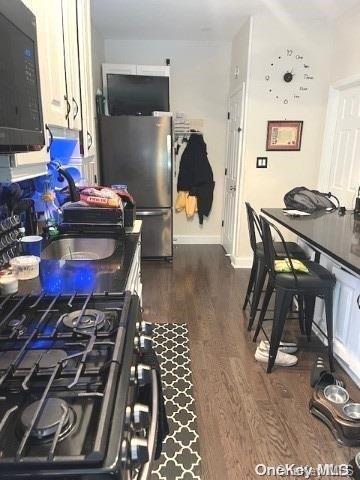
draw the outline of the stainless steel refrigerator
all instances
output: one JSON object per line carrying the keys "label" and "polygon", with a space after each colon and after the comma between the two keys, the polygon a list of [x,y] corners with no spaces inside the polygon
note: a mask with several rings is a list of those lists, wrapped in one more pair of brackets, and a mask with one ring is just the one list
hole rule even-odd
{"label": "stainless steel refrigerator", "polygon": [[121,184],[126,184],[130,193],[134,196],[136,202],[137,218],[143,220],[142,239],[142,257],[163,257],[171,259],[173,254],[172,181],[172,151],[171,118],[165,117],[137,116],[100,116],[99,121],[100,145],[100,173],[102,185]]}

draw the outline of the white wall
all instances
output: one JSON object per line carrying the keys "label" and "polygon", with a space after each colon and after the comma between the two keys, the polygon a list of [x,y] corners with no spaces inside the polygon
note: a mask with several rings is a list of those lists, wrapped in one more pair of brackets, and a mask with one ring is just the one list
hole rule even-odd
{"label": "white wall", "polygon": [[[263,207],[282,207],[284,194],[294,187],[304,185],[313,188],[317,186],[325,115],[328,93],[331,44],[331,29],[324,22],[312,21],[294,23],[289,19],[265,16],[254,16],[253,23],[251,45],[250,72],[247,103],[247,113],[243,165],[244,182],[241,194],[240,217],[240,229],[236,249],[236,262],[238,266],[244,266],[249,264],[251,256],[244,205],[244,201],[249,201],[258,212]],[[312,67],[311,72],[316,79],[309,84],[310,90],[298,101],[291,101],[286,105],[269,94],[269,86],[265,79],[272,61],[285,54],[288,47],[304,56],[304,61]],[[266,152],[266,133],[268,120],[304,120],[301,152]],[[256,156],[268,156],[268,169],[256,169]],[[283,90],[280,77],[275,86],[281,97]],[[294,65],[289,61],[289,70]]]}
{"label": "white wall", "polygon": [[[164,64],[166,58],[171,58],[170,101],[172,111],[184,112],[190,118],[204,118],[204,138],[207,144],[209,159],[214,172],[215,187],[213,208],[208,219],[204,218],[204,225],[200,226],[197,217],[188,222],[184,213],[174,214],[174,234],[179,240],[200,243],[220,243],[223,193],[223,176],[225,161],[226,117],[231,43],[221,42],[165,41],[146,41],[111,39],[105,39],[105,58],[107,63]],[[174,183],[174,197],[176,194],[176,183]]]}
{"label": "white wall", "polygon": [[360,74],[360,5],[358,7],[348,12],[342,16],[335,22],[334,33],[334,45],[331,69],[331,82],[333,83],[338,80],[344,79],[357,74]]}

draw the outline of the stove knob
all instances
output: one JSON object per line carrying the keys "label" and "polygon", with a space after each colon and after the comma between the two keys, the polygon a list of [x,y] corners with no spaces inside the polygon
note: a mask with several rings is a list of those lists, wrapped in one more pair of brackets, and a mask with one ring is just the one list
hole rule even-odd
{"label": "stove knob", "polygon": [[143,465],[149,461],[149,454],[147,440],[139,437],[135,437],[131,439],[130,445],[132,465],[136,467]]}
{"label": "stove knob", "polygon": [[133,425],[135,430],[139,430],[146,429],[150,426],[150,410],[148,406],[143,404],[137,403],[136,403],[133,408]]}
{"label": "stove knob", "polygon": [[153,331],[153,324],[149,322],[141,321],[142,322],[138,322],[137,325],[138,332],[146,335],[151,336],[151,335]]}
{"label": "stove knob", "polygon": [[152,378],[152,370],[150,366],[143,364],[138,364],[137,371],[137,378],[139,386],[144,386],[151,383]]}
{"label": "stove knob", "polygon": [[131,423],[132,411],[130,406],[128,406],[126,407],[125,416],[125,423],[128,427]]}
{"label": "stove knob", "polygon": [[136,367],[135,366],[131,366],[130,373],[130,382],[133,386],[134,385],[137,383],[136,371]]}
{"label": "stove knob", "polygon": [[129,441],[124,439],[122,442],[121,447],[121,461],[125,467],[126,465],[127,467],[130,457],[130,446]]}
{"label": "stove knob", "polygon": [[136,336],[134,339],[134,344],[136,349],[137,348],[140,352],[144,353],[149,353],[152,349],[152,339],[150,336],[141,334],[140,336]]}
{"label": "stove knob", "polygon": [[140,346],[140,351],[145,352],[150,352],[152,349],[152,339],[150,336],[146,335],[140,335],[139,340],[140,338],[140,343],[139,348]]}

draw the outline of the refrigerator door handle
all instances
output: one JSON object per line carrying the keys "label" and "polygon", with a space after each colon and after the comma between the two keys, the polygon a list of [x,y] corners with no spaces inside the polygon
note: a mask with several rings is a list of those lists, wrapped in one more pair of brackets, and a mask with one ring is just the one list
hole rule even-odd
{"label": "refrigerator door handle", "polygon": [[[168,162],[168,166],[169,170],[171,169],[172,159],[172,139],[171,135],[167,135],[167,146]],[[171,183],[171,180],[170,181]]]}
{"label": "refrigerator door handle", "polygon": [[170,210],[168,209],[156,209],[158,210],[144,211],[138,211],[136,212],[136,216],[142,217],[140,216],[161,216],[165,214]]}

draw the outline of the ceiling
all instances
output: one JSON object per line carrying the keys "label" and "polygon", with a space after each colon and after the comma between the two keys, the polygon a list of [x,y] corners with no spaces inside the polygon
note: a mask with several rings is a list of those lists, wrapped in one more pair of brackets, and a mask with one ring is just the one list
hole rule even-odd
{"label": "ceiling", "polygon": [[271,12],[276,12],[277,16],[281,15],[285,18],[302,19],[333,19],[355,6],[360,4],[360,0],[91,0],[92,10],[92,20],[94,25],[104,38],[145,39],[178,40],[207,40],[230,41],[239,29],[246,18],[253,14]]}

